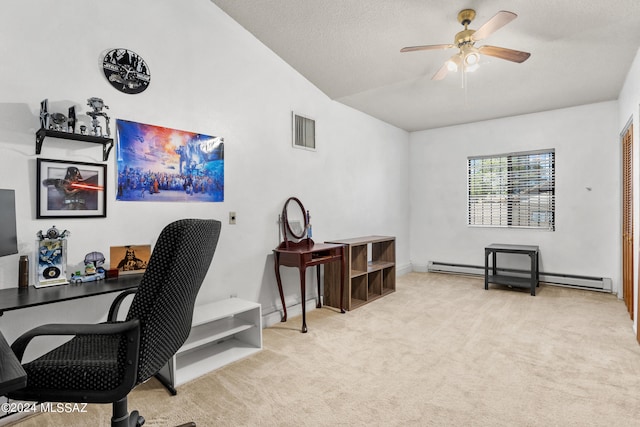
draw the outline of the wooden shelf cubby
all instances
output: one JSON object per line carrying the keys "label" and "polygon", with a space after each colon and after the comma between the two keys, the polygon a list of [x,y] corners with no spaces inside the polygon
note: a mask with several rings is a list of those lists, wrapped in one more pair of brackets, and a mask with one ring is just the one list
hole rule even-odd
{"label": "wooden shelf cubby", "polygon": [[[347,270],[345,275],[344,300],[344,308],[349,311],[395,291],[396,287],[395,236],[374,236],[334,240],[324,243],[343,244],[347,246],[346,256]],[[336,263],[325,264],[324,277],[324,304],[338,308],[340,307],[340,265]]]}

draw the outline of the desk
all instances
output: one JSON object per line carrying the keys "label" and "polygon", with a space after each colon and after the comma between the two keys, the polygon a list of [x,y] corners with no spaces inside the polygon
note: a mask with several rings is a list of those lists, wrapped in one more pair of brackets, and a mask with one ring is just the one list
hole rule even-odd
{"label": "desk", "polygon": [[284,314],[281,321],[286,323],[287,317],[286,306],[282,286],[280,272],[280,265],[299,268],[301,292],[302,316],[302,332],[307,333],[306,318],[306,267],[316,266],[318,293],[318,297],[317,308],[321,308],[320,295],[320,265],[337,261],[341,261],[341,289],[340,293],[341,297],[340,306],[341,313],[345,313],[343,306],[344,283],[345,269],[345,256],[344,245],[340,244],[315,244],[311,239],[305,239],[299,242],[284,242],[274,249],[274,264],[276,277]]}
{"label": "desk", "polygon": [[10,347],[3,335],[0,332],[0,397],[12,391],[25,387],[27,383],[27,376],[20,362],[16,357]]}
{"label": "desk", "polygon": [[5,312],[15,310],[47,304],[110,293],[123,291],[137,287],[142,279],[142,274],[121,276],[116,279],[108,279],[100,281],[77,284],[70,284],[41,288],[37,288],[30,286],[27,288],[19,288],[17,287],[0,290],[0,317]]}
{"label": "desk", "polygon": [[[510,286],[530,288],[531,295],[535,297],[535,290],[539,283],[539,250],[538,246],[499,244],[491,244],[485,248],[485,290],[488,290],[488,284],[493,283]],[[528,255],[530,258],[530,264],[529,277],[521,277],[497,274],[496,253],[507,253]],[[490,255],[492,259],[492,275],[489,274],[489,259]]]}

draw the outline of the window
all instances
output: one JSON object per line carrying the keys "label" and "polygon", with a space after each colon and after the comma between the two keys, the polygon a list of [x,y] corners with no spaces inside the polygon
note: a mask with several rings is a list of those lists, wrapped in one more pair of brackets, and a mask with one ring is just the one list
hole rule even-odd
{"label": "window", "polygon": [[468,157],[468,224],[472,226],[534,228],[555,230],[555,149],[487,156]]}

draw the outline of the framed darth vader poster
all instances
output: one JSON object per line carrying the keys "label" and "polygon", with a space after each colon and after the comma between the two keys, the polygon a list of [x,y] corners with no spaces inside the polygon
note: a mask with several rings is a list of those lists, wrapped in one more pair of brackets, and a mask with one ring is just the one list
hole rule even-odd
{"label": "framed darth vader poster", "polygon": [[36,195],[36,218],[73,218],[106,217],[106,165],[82,162],[74,162],[59,160],[38,158],[37,162]]}

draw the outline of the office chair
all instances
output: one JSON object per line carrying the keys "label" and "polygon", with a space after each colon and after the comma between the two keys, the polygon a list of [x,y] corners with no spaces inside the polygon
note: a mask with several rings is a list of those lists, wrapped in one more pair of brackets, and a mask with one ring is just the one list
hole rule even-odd
{"label": "office chair", "polygon": [[109,312],[108,321],[97,325],[77,324],[53,324],[37,327],[20,336],[11,346],[18,359],[22,360],[27,345],[35,336],[50,335],[74,335],[71,340],[23,366],[27,374],[27,387],[8,394],[11,399],[46,402],[97,403],[113,403],[111,427],[130,427],[144,425],[144,418],[134,411],[129,415],[127,407],[127,395],[136,386],[157,373],[184,343],[190,333],[195,299],[212,260],[220,234],[221,222],[216,220],[182,219],[167,225],[161,232],[124,321],[116,321],[117,310],[122,300],[122,295],[115,299]]}

